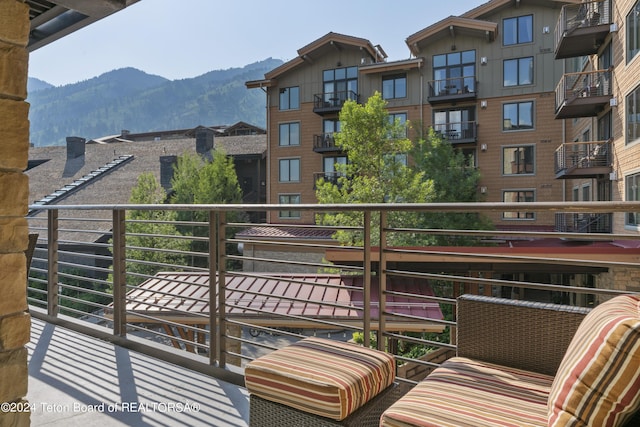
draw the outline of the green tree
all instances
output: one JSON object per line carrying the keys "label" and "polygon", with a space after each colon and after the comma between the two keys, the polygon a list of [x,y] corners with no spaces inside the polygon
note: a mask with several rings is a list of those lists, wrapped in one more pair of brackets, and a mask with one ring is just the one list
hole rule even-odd
{"label": "green tree", "polygon": [[[188,265],[188,259],[184,252],[189,251],[189,241],[181,238],[181,234],[176,228],[174,224],[177,218],[176,212],[167,210],[129,210],[127,214],[127,259],[137,261],[130,261],[127,270],[133,273],[148,275],[154,275],[159,271],[168,269],[176,270],[180,268],[163,266],[165,264],[177,266]],[[166,198],[165,192],[152,173],[144,173],[138,177],[137,184],[132,190],[129,202],[133,204],[163,204]],[[140,283],[146,279],[135,275],[127,275],[127,283],[132,285]]]}
{"label": "green tree", "polygon": [[[410,123],[392,122],[386,108],[386,103],[377,92],[363,105],[350,101],[346,102],[340,114],[341,131],[335,135],[336,145],[348,153],[349,163],[334,165],[340,177],[335,181],[320,179],[316,184],[316,195],[319,203],[408,203],[471,202],[478,201],[477,187],[480,176],[478,170],[469,166],[469,161],[460,150],[455,149],[449,142],[443,140],[431,129],[426,132],[426,137],[412,142],[407,136]],[[490,222],[477,214],[450,214],[415,212],[390,212],[389,223],[396,227],[452,229],[485,229],[490,227]],[[466,238],[418,234],[397,233],[389,236],[389,245],[467,244],[473,240]],[[341,225],[357,226],[362,224],[362,214],[350,213],[326,214],[319,216],[319,222],[326,225]],[[334,236],[344,245],[362,245],[362,233],[340,230]],[[372,226],[372,239],[375,244],[379,226],[375,221]]]}
{"label": "green tree", "polygon": [[[392,121],[386,109],[386,103],[378,92],[363,105],[350,100],[346,102],[340,114],[341,131],[335,135],[335,144],[348,154],[349,162],[345,164],[336,164],[335,168],[339,175],[337,182],[321,179],[316,183],[316,197],[321,204],[343,203],[347,204],[370,203],[421,203],[435,201],[434,182],[426,177],[423,171],[407,166],[406,159],[413,146],[412,142],[407,138],[407,126],[398,120]],[[362,224],[364,214],[349,212],[319,215],[319,222],[326,225],[342,225],[357,226]],[[419,213],[407,212],[399,213],[390,213],[389,220],[393,225],[407,227],[416,223]],[[363,234],[340,230],[334,235],[341,243],[349,245],[361,245],[363,241]],[[372,235],[375,239],[379,225],[374,222]]]}
{"label": "green tree", "polygon": [[[242,202],[242,191],[239,184],[233,161],[221,148],[212,151],[212,161],[207,161],[197,154],[186,153],[179,157],[174,172],[172,183],[173,195],[170,203],[181,204],[233,204]],[[199,222],[204,223],[208,222],[208,211],[179,211],[177,217],[178,221]],[[205,226],[195,226],[190,227],[183,226],[179,229],[184,233],[199,237],[208,237],[209,229]],[[191,244],[192,251],[207,254],[209,253],[208,242],[194,239]],[[237,212],[228,212],[226,218],[228,222],[242,221],[242,215]],[[203,257],[193,261],[197,266],[208,266],[208,260]],[[235,231],[229,228],[226,235],[231,236]],[[229,246],[226,251],[231,251],[233,247]]]}

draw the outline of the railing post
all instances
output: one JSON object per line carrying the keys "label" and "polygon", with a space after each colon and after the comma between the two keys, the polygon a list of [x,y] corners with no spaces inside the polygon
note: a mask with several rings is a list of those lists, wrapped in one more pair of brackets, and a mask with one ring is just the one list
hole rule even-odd
{"label": "railing post", "polygon": [[386,244],[387,234],[386,230],[387,226],[387,212],[380,210],[379,233],[379,270],[378,275],[379,279],[378,294],[379,307],[378,322],[378,335],[377,346],[379,350],[384,350],[384,334],[386,330],[385,322],[386,302]]}
{"label": "railing post", "polygon": [[112,226],[113,232],[113,323],[114,335],[119,336],[126,336],[126,249],[125,226],[125,211],[117,209],[113,211],[113,222]]}
{"label": "railing post", "polygon": [[47,227],[48,255],[48,271],[47,294],[47,312],[49,316],[57,316],[59,312],[58,277],[58,263],[59,259],[58,244],[58,238],[59,234],[58,229],[58,217],[59,213],[58,210],[49,210],[47,219],[48,223]]}
{"label": "railing post", "polygon": [[371,318],[371,211],[364,211],[364,222],[363,226],[364,232],[364,243],[363,266],[364,281],[363,286],[363,322],[364,346],[368,348],[370,344]]}
{"label": "railing post", "polygon": [[225,229],[226,215],[224,211],[218,212],[217,237],[217,258],[218,276],[217,280],[218,286],[218,307],[217,311],[218,319],[219,349],[219,366],[224,368],[226,364],[226,288],[226,266]]}
{"label": "railing post", "polygon": [[210,349],[209,354],[209,361],[210,365],[215,365],[218,359],[219,339],[217,316],[217,309],[218,303],[216,291],[218,265],[217,232],[218,231],[216,219],[217,219],[216,213],[211,209],[209,212],[209,308]]}

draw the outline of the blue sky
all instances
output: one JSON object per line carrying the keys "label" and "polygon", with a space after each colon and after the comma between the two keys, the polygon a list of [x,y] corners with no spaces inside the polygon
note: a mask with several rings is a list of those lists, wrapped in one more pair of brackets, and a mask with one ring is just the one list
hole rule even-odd
{"label": "blue sky", "polygon": [[375,45],[380,44],[387,53],[390,61],[405,59],[410,55],[404,40],[412,34],[450,15],[459,15],[483,3],[487,0],[403,0],[396,2],[377,0],[325,0],[312,2],[308,0],[141,0],[128,8],[33,52],[30,58],[29,75],[57,86],[88,79],[117,68],[132,67],[171,79],[191,78],[213,70],[239,67],[271,57],[286,61],[295,57],[298,49],[331,31],[367,39]]}

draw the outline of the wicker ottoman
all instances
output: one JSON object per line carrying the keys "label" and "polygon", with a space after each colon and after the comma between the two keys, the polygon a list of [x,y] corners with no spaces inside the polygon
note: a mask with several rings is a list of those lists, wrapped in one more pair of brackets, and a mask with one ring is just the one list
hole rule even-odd
{"label": "wicker ottoman", "polygon": [[342,342],[310,337],[259,358],[247,364],[245,371],[245,382],[250,395],[250,423],[251,427],[268,426],[377,426],[382,412],[404,394],[404,388],[394,384],[395,374],[395,362],[392,356],[386,353]]}

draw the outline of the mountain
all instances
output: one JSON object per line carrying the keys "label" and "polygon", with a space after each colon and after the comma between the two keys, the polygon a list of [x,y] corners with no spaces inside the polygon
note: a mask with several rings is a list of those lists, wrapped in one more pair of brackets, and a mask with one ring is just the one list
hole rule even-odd
{"label": "mountain", "polygon": [[36,78],[30,78],[32,77],[28,78],[27,89],[28,93],[32,93],[37,91],[54,87],[54,86],[46,82]]}
{"label": "mountain", "polygon": [[78,136],[88,139],[120,133],[124,129],[136,133],[160,130],[191,128],[200,125],[216,125],[231,124],[242,121],[259,126],[265,127],[265,94],[259,90],[248,90],[244,82],[263,78],[265,73],[282,64],[281,60],[269,58],[243,67],[212,71],[191,79],[171,80],[132,68],[114,70],[88,80],[58,87],[54,87],[36,79],[29,79],[31,89],[27,100],[30,104],[31,143],[37,146],[64,145],[67,136]]}

